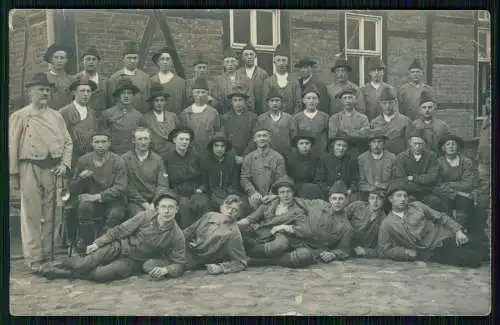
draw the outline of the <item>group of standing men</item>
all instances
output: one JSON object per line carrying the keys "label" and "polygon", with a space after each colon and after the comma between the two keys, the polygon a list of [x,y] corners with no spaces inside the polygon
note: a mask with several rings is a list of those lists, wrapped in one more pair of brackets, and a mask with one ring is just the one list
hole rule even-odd
{"label": "group of standing men", "polygon": [[[55,276],[82,276],[102,282],[144,271],[156,278],[180,276],[186,268],[205,265],[210,274],[242,271],[247,265],[275,264],[296,267],[355,256],[401,259],[432,258],[440,262],[466,266],[478,266],[489,200],[484,198],[489,192],[489,123],[483,126],[479,168],[460,152],[464,140],[451,133],[446,123],[434,116],[437,105],[433,88],[421,82],[423,68],[416,58],[409,68],[409,82],[397,89],[383,81],[385,66],[379,58],[367,62],[371,81],[359,87],[348,80],[349,66],[344,56],[337,56],[332,69],[336,82],[325,87],[311,72],[316,61],[304,57],[295,66],[302,76],[296,80],[288,70],[289,53],[279,44],[274,53],[275,73],[270,76],[255,64],[256,50],[247,44],[240,57],[230,48],[223,55],[224,73],[211,79],[207,74],[208,62],[200,55],[194,63],[194,78],[186,80],[174,74],[172,49],[162,48],[151,57],[160,70],[151,77],[138,68],[139,48],[131,41],[123,49],[124,67],[107,78],[97,72],[101,56],[95,47],[88,48],[81,56],[84,70],[71,77],[64,70],[70,51],[57,43],[50,47],[43,58],[52,66],[50,72],[36,74],[28,84],[30,104],[12,114],[9,123],[9,174],[21,193],[21,229],[25,261],[34,272]],[[76,256],[57,264],[48,263],[55,224],[57,245],[67,245],[65,237],[72,238],[83,256]],[[70,193],[65,208],[65,222],[55,219],[57,190],[63,187]],[[74,230],[62,225],[76,219]],[[240,58],[245,65],[238,69]]]}

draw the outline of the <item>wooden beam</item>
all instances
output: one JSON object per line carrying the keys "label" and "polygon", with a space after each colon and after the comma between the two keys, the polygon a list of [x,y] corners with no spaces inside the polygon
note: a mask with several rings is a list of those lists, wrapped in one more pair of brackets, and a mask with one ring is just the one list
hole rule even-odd
{"label": "wooden beam", "polygon": [[157,25],[157,19],[152,15],[150,15],[143,35],[141,41],[139,48],[139,59],[138,68],[143,69],[153,40]]}
{"label": "wooden beam", "polygon": [[68,59],[68,62],[65,69],[68,74],[75,74],[77,71],[77,62],[78,60],[77,55],[78,55],[76,46],[75,37],[75,32],[74,11],[71,10],[57,9],[55,13],[55,43],[63,44],[68,47],[71,52],[72,52]]}
{"label": "wooden beam", "polygon": [[292,23],[293,27],[302,28],[318,29],[331,32],[339,29],[339,23],[323,22],[309,21],[299,18],[293,18]]}
{"label": "wooden beam", "polygon": [[457,58],[449,57],[434,57],[432,61],[434,63],[432,64],[451,65],[467,65],[471,66],[475,64],[474,60],[472,59]]}
{"label": "wooden beam", "polygon": [[426,69],[427,83],[428,85],[432,86],[433,74],[433,48],[432,44],[433,40],[432,39],[433,31],[434,17],[434,13],[430,11],[429,11],[426,16],[426,31],[427,35],[426,38],[427,42],[426,46],[427,52],[427,59],[426,63],[427,65]]}
{"label": "wooden beam", "polygon": [[475,42],[474,43],[474,99],[474,128],[473,132],[476,137],[478,130],[478,123],[476,122],[479,104],[479,80],[478,76],[479,70],[478,57],[479,53],[478,52],[478,48],[476,45],[478,41],[478,31],[479,27],[478,20],[478,13],[477,10],[474,14],[474,34],[473,38]]}
{"label": "wooden beam", "polygon": [[293,60],[292,56],[291,39],[291,30],[292,26],[291,21],[291,16],[288,10],[281,10],[280,13],[280,43],[284,45],[287,49],[289,54],[288,67],[288,71],[292,71],[292,64]]}
{"label": "wooden beam", "polygon": [[389,31],[391,30],[387,31],[387,36],[390,37],[404,38],[413,39],[425,40],[427,38],[427,34],[426,32],[412,31],[397,30]]}
{"label": "wooden beam", "polygon": [[224,11],[224,15],[222,19],[222,25],[223,29],[222,42],[223,50],[230,47],[230,27],[231,29],[230,22],[230,13],[229,9],[228,9]]}
{"label": "wooden beam", "polygon": [[175,42],[172,36],[166,19],[161,12],[155,10],[153,14],[157,21],[165,39],[166,43],[173,51],[173,58],[174,66],[178,76],[185,78],[184,70],[175,46]]}
{"label": "wooden beam", "polygon": [[469,18],[456,17],[452,17],[437,15],[434,13],[433,13],[435,16],[435,21],[438,22],[447,22],[456,24],[461,25],[470,25],[470,26],[474,25],[474,20]]}
{"label": "wooden beam", "polygon": [[[386,68],[388,65],[388,38],[386,35],[388,31],[388,12],[386,11],[382,11],[381,10],[380,15],[382,18],[382,54],[383,62]],[[389,73],[384,73],[384,82],[387,82],[388,74]]]}

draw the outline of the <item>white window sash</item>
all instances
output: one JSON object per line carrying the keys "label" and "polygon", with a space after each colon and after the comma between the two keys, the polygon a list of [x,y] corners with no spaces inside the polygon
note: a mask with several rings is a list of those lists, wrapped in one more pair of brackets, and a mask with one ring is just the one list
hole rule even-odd
{"label": "white window sash", "polygon": [[[478,21],[483,22],[490,22],[490,15],[488,11],[480,10],[478,13]],[[484,15],[481,15],[482,14]]]}
{"label": "white window sash", "polygon": [[[273,52],[275,48],[280,42],[280,10],[260,10],[258,11],[273,12],[272,21],[273,45],[259,45],[257,42],[257,10],[250,10],[250,41],[254,46],[256,50],[261,51],[266,51]],[[234,11],[232,8],[230,11],[230,44],[233,49],[243,49],[246,44],[242,43],[238,43],[234,41]]]}
{"label": "white window sash", "polygon": [[[478,30],[478,40],[477,44],[478,52],[478,61],[481,62],[490,62],[491,60],[491,30],[489,29],[481,28],[479,29]],[[481,56],[481,50],[482,44],[479,43],[479,37],[481,34],[485,34],[486,38],[486,42],[485,47],[486,45],[485,54],[486,52],[486,57]]]}

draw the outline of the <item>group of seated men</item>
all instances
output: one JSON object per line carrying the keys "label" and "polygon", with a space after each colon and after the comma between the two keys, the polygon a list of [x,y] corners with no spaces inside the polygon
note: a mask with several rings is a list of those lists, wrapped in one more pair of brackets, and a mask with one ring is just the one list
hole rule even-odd
{"label": "group of seated men", "polygon": [[[352,256],[403,259],[428,259],[461,266],[479,266],[485,252],[485,211],[477,205],[476,167],[472,161],[461,153],[465,141],[451,133],[445,122],[435,117],[437,102],[425,87],[417,99],[417,118],[413,121],[398,111],[398,99],[392,86],[378,82],[375,111],[369,118],[358,110],[361,98],[353,86],[342,87],[335,95],[342,111],[330,115],[318,109],[323,93],[312,83],[302,89],[302,111],[288,107],[279,81],[267,91],[262,101],[264,113],[258,116],[248,109],[251,101],[248,85],[236,83],[223,98],[229,109],[222,111],[209,105],[213,101],[207,79],[199,76],[190,86],[192,104],[184,109],[171,104],[176,92],[168,92],[158,83],[151,84],[148,94],[149,109],[137,108],[133,98],[141,91],[131,75],[117,77],[112,93],[113,107],[97,112],[87,104],[99,90],[95,80],[82,74],[68,84],[74,101],[58,110],[66,127],[59,126],[71,137],[64,144],[57,142],[57,151],[71,143],[70,157],[72,174],[68,187],[70,198],[66,205],[66,220],[77,219],[77,226],[66,234],[70,238],[76,237],[77,250],[82,254],[61,262],[44,264],[40,272],[47,276],[80,276],[105,281],[144,271],[156,278],[180,276],[185,269],[206,265],[208,272],[214,274],[240,271],[248,265],[274,264],[300,268],[317,261],[327,262]],[[29,141],[21,135],[32,108],[39,107],[54,85],[44,72],[35,76],[29,84],[32,103],[10,117],[11,143]],[[160,51],[152,58],[160,67],[169,65],[168,55]],[[382,68],[375,64],[369,71],[379,78]],[[93,49],[85,57],[99,56]],[[54,58],[58,52],[54,47],[51,54]]]}

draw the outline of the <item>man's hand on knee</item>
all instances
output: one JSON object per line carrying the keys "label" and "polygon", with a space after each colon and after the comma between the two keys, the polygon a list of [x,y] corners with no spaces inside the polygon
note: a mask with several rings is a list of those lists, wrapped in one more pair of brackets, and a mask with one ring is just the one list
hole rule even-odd
{"label": "man's hand on knee", "polygon": [[162,267],[156,266],[149,272],[149,275],[154,279],[159,279],[167,275],[168,274],[168,270],[166,267]]}

